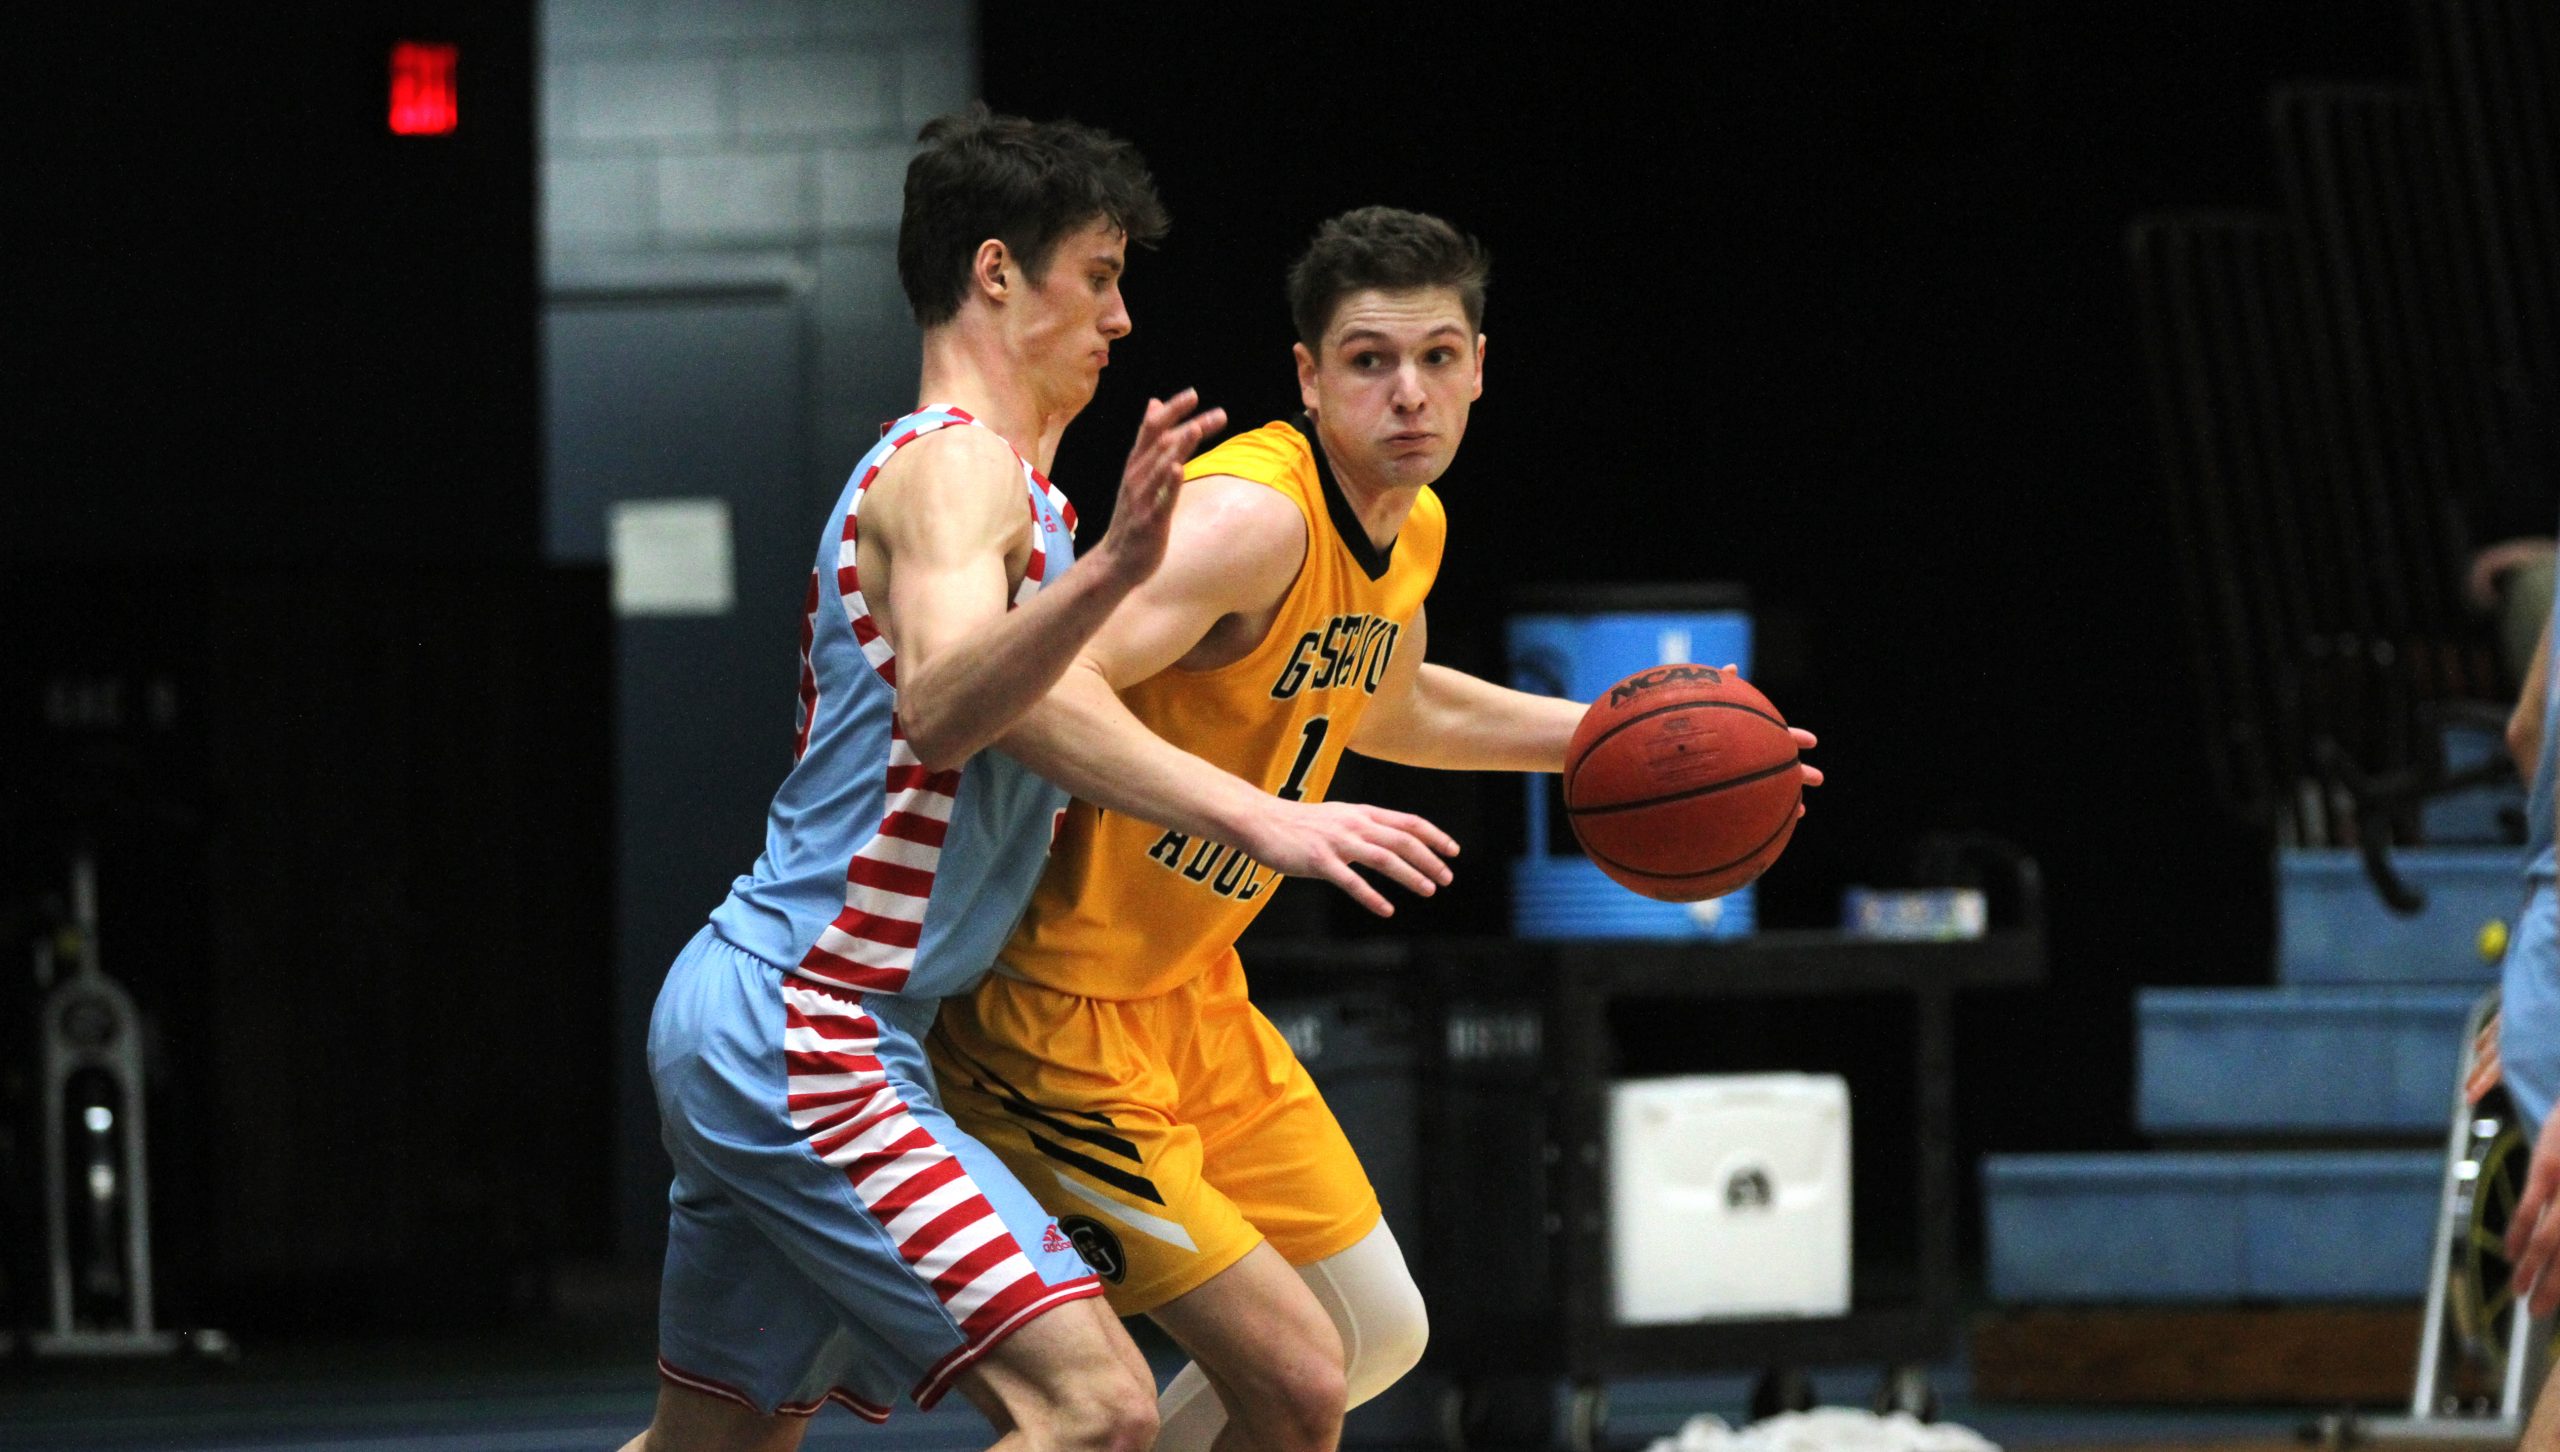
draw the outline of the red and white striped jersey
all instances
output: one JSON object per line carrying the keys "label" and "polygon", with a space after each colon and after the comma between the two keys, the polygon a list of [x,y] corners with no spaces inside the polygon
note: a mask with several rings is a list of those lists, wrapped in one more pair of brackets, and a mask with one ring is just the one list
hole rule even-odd
{"label": "red and white striped jersey", "polygon": [[[908,745],[895,717],[898,659],[870,613],[855,559],[864,492],[896,449],[940,428],[982,426],[959,408],[931,404],[892,423],[853,471],[823,539],[804,600],[795,760],[770,805],[764,851],[710,919],[720,938],[797,976],[869,993],[946,997],[977,981],[1010,931],[1043,866],[1067,794],[994,749],[981,750],[960,770],[928,772]],[[1075,512],[1062,494],[1025,460],[1022,473],[1035,544],[1013,600],[1020,604],[1073,561]]]}

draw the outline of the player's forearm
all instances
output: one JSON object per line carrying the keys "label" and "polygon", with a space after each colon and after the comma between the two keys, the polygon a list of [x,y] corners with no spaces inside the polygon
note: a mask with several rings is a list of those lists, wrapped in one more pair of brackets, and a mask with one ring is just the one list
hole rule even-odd
{"label": "player's forearm", "polygon": [[999,746],[1026,766],[1084,801],[1190,835],[1228,843],[1246,842],[1254,814],[1267,809],[1272,799],[1252,784],[1161,739],[1131,712],[1089,661],[1068,669],[1047,696],[998,739]]}
{"label": "player's forearm", "polygon": [[2538,768],[2553,640],[2550,620],[2546,619],[2517,702],[2507,724],[2505,735],[2511,758],[2521,776],[2530,782]]}
{"label": "player's forearm", "polygon": [[1352,745],[1361,754],[1432,769],[1561,772],[1567,745],[1585,710],[1581,703],[1517,691],[1443,666],[1423,664],[1406,709],[1385,731],[1363,733]]}
{"label": "player's forearm", "polygon": [[1032,600],[989,620],[971,639],[942,648],[900,684],[899,718],[911,747],[928,768],[954,768],[1005,734],[1050,691],[1135,582],[1094,560],[1050,580]]}

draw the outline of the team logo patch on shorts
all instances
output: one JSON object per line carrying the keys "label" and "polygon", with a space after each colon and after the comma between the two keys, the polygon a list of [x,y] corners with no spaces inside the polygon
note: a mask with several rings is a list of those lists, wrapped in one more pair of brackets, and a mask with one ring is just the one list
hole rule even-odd
{"label": "team logo patch on shorts", "polygon": [[1075,1250],[1093,1272],[1108,1283],[1116,1285],[1122,1283],[1128,1270],[1128,1262],[1121,1243],[1111,1229],[1090,1217],[1071,1216],[1058,1220],[1057,1227],[1065,1232]]}

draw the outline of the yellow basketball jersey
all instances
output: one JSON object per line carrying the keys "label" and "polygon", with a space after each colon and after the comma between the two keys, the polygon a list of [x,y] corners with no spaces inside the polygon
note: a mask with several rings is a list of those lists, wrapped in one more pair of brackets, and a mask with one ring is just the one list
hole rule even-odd
{"label": "yellow basketball jersey", "polygon": [[[1356,725],[1385,676],[1388,662],[1436,576],[1445,543],[1445,516],[1437,496],[1425,487],[1388,551],[1376,552],[1301,426],[1279,421],[1223,442],[1188,465],[1186,480],[1222,474],[1262,483],[1292,500],[1306,521],[1306,559],[1266,637],[1243,659],[1209,671],[1167,670],[1121,693],[1134,715],[1167,741],[1287,799],[1321,801]],[[998,962],[998,971],[1074,995],[1113,1000],[1155,996],[1188,981],[1218,962],[1267,901],[1280,876],[1229,845],[1191,837],[1077,800],[1070,805],[1031,903]]]}

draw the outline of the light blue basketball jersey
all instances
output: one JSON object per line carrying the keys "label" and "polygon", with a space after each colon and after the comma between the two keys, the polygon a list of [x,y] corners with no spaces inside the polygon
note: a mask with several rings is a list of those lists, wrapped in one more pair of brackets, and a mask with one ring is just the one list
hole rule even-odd
{"label": "light blue basketball jersey", "polygon": [[[2528,836],[2526,878],[2551,880],[2555,873],[2555,790],[2560,784],[2560,738],[2560,669],[2554,669],[2558,662],[2545,661],[2546,685],[2539,759],[2528,794]],[[2556,596],[2547,649],[2560,654],[2560,596]]]}
{"label": "light blue basketball jersey", "polygon": [[[855,547],[863,493],[895,450],[942,427],[982,426],[958,408],[929,405],[892,423],[855,468],[824,534],[804,601],[797,757],[769,808],[764,852],[711,917],[712,929],[728,943],[786,972],[867,992],[940,998],[975,983],[1008,936],[1043,868],[1067,794],[994,749],[980,750],[958,771],[927,772],[895,723],[897,658],[875,625],[858,576]],[[1063,496],[1025,460],[1021,471],[1036,532],[1032,556],[1013,603],[1020,605],[1073,560],[1074,513]]]}

